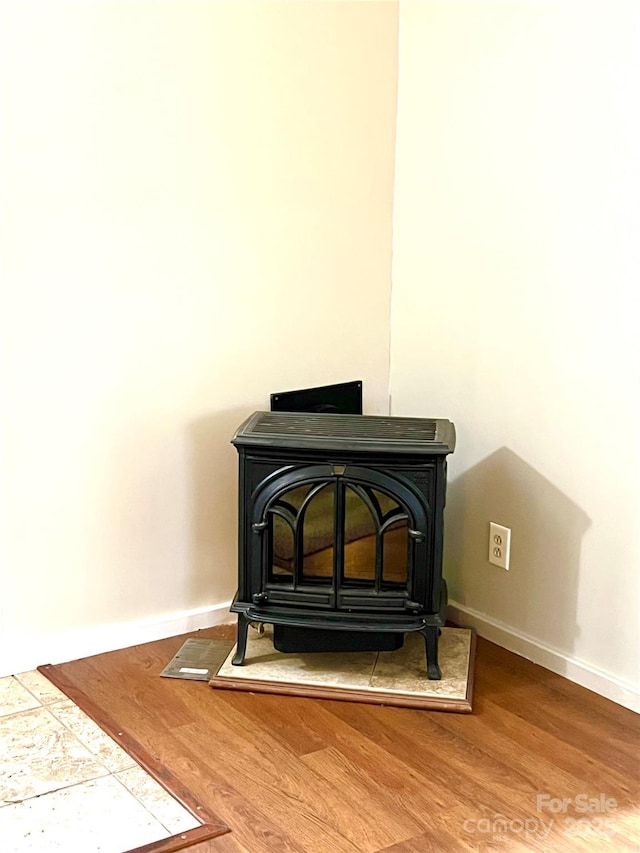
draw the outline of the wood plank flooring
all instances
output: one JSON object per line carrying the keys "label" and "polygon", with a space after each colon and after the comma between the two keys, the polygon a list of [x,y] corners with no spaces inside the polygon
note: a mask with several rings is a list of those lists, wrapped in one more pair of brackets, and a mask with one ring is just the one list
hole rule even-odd
{"label": "wood plank flooring", "polygon": [[224,626],[53,667],[72,698],[99,721],[101,711],[111,719],[123,744],[135,753],[136,746],[193,796],[209,819],[227,825],[232,832],[189,847],[192,853],[439,853],[462,850],[555,851],[591,850],[640,851],[640,717],[482,639],[478,640],[473,714],[462,715],[322,700],[213,690],[206,683],[162,678],[158,675],[188,637],[231,637],[234,629]]}

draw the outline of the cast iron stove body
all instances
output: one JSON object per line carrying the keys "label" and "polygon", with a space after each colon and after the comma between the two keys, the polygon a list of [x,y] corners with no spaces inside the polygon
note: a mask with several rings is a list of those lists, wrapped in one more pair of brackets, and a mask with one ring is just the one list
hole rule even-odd
{"label": "cast iron stove body", "polygon": [[446,488],[446,457],[455,447],[455,427],[449,420],[331,414],[255,412],[240,426],[232,440],[239,454],[239,567],[238,590],[231,609],[238,614],[238,642],[233,664],[243,664],[249,623],[273,623],[275,630],[332,631],[403,635],[416,630],[424,635],[429,679],[440,679],[437,649],[439,632],[444,623],[447,600],[446,584],[442,576],[443,516]]}

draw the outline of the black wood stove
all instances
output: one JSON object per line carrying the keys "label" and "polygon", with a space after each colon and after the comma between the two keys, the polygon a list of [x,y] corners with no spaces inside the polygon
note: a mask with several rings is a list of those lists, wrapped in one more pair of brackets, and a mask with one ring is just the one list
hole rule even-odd
{"label": "black wood stove", "polygon": [[336,637],[332,648],[341,649],[345,636],[360,643],[345,643],[344,648],[396,648],[407,632],[418,631],[425,637],[428,678],[440,679],[437,651],[439,632],[444,623],[447,600],[446,584],[442,576],[443,515],[446,487],[446,456],[455,449],[455,428],[449,420],[331,414],[256,412],[239,427],[232,441],[239,453],[239,587],[231,609],[238,614],[238,642],[233,664],[244,662],[249,623],[273,623],[276,649],[317,648],[318,637]]}

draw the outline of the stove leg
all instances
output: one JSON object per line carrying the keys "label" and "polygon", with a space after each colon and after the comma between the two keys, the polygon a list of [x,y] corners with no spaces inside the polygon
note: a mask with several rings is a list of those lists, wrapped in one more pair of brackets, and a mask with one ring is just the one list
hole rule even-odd
{"label": "stove leg", "polygon": [[236,652],[232,660],[232,665],[241,665],[244,663],[247,641],[247,634],[250,623],[244,613],[238,613],[237,638],[237,643]]}
{"label": "stove leg", "polygon": [[429,680],[441,680],[441,671],[438,664],[438,636],[441,630],[435,626],[426,626],[422,632],[425,638],[427,672]]}

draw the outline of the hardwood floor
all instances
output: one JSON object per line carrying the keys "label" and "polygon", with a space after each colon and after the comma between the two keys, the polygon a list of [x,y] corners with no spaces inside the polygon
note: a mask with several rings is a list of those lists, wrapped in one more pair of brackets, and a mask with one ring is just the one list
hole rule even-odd
{"label": "hardwood floor", "polygon": [[330,701],[213,690],[206,683],[159,678],[159,673],[189,636],[212,637],[230,636],[233,629],[224,626],[53,667],[65,690],[95,718],[104,712],[110,719],[122,744],[145,753],[192,794],[205,812],[230,827],[231,833],[189,847],[195,853],[442,853],[461,850],[593,850],[640,851],[639,716],[482,639],[478,640],[473,714],[466,715]]}

